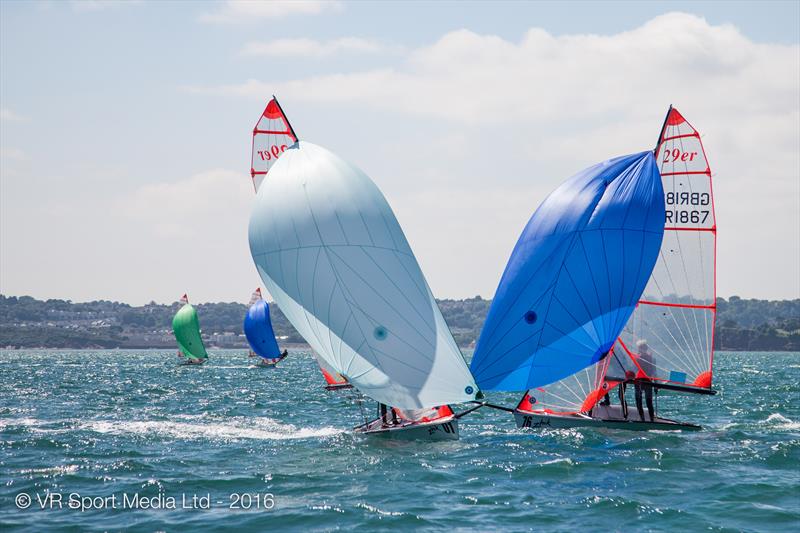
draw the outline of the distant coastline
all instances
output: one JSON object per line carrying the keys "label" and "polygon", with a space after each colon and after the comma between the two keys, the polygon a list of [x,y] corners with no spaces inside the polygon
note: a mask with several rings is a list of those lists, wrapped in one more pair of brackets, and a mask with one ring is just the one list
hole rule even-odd
{"label": "distant coastline", "polygon": [[[176,347],[171,328],[171,319],[180,304],[157,304],[153,302],[142,306],[132,306],[121,302],[99,301],[76,303],[66,300],[38,300],[28,296],[0,296],[0,349],[29,348],[57,348],[66,349],[97,348],[146,349],[155,348],[168,349]],[[715,333],[716,350],[727,351],[800,351],[800,299],[772,301],[734,297],[717,299],[718,312]],[[246,306],[242,302],[197,304],[197,308],[205,342],[209,348],[247,348],[241,328]],[[460,300],[447,299],[437,300],[444,316],[458,344],[465,348],[474,347],[491,301],[477,297]],[[304,348],[308,346],[276,306],[271,306],[271,317],[276,334],[283,345]]]}

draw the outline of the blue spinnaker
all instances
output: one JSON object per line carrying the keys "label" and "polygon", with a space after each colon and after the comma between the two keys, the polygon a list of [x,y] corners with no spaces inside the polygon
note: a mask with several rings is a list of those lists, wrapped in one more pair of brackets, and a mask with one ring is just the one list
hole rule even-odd
{"label": "blue spinnaker", "polygon": [[588,168],[569,179],[549,195],[529,220],[512,253],[496,292],[474,354],[471,370],[479,386],[487,390],[521,391],[555,382],[585,368],[606,356],[631,315],[655,265],[664,233],[665,208],[661,178],[650,151],[612,159]]}
{"label": "blue spinnaker", "polygon": [[263,299],[257,301],[251,305],[244,319],[244,328],[245,335],[253,351],[268,362],[273,363],[281,359],[281,353],[276,340],[270,318],[269,305]]}

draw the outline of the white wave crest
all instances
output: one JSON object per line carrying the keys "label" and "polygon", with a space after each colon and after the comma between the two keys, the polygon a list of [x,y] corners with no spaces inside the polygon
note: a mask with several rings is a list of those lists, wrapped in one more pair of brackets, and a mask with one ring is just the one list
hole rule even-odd
{"label": "white wave crest", "polygon": [[786,429],[795,430],[800,429],[800,422],[796,422],[784,416],[779,413],[770,414],[764,422],[766,424],[771,424],[781,429]]}
{"label": "white wave crest", "polygon": [[116,435],[129,434],[154,434],[179,439],[208,439],[231,440],[249,439],[264,440],[279,440],[317,438],[332,436],[344,432],[339,428],[330,427],[314,428],[299,428],[290,424],[283,424],[268,418],[257,418],[259,419],[235,420],[227,422],[201,424],[175,421],[90,421],[83,424],[83,428],[99,433]]}

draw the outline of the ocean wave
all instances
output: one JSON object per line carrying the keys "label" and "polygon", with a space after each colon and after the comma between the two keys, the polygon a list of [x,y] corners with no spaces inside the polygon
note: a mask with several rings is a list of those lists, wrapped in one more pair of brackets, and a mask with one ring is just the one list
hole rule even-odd
{"label": "ocean wave", "polygon": [[267,440],[305,439],[326,437],[345,432],[340,428],[329,427],[315,428],[299,428],[291,424],[283,424],[268,418],[262,418],[254,420],[199,424],[195,423],[168,421],[91,421],[83,424],[83,428],[99,433],[116,435],[129,434],[151,434],[180,439],[203,439],[238,440],[244,439]]}
{"label": "ocean wave", "polygon": [[800,429],[800,422],[795,422],[779,413],[774,413],[769,415],[763,423],[773,425],[780,429],[789,429],[793,430]]}

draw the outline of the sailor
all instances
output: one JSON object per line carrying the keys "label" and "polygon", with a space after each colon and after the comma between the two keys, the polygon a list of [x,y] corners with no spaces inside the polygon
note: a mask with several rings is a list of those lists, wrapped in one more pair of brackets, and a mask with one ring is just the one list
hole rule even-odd
{"label": "sailor", "polygon": [[656,368],[654,355],[646,340],[643,339],[637,342],[637,360],[641,371],[634,381],[636,406],[641,420],[645,421],[642,402],[642,391],[644,393],[650,421],[654,421],[653,389],[650,378],[655,372]]}
{"label": "sailor", "polygon": [[627,381],[622,381],[618,386],[618,392],[623,418],[627,420],[628,416],[628,408],[627,403],[625,397],[625,392],[627,385]]}
{"label": "sailor", "polygon": [[385,427],[398,424],[398,420],[396,412],[392,407],[391,412],[391,417],[389,411],[386,404],[379,403],[381,424]]}

